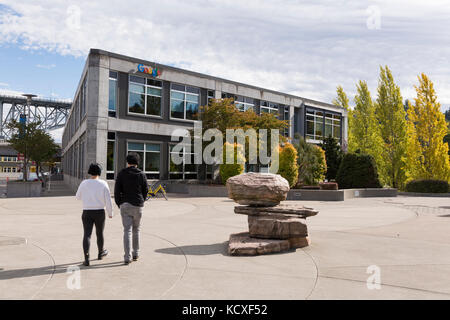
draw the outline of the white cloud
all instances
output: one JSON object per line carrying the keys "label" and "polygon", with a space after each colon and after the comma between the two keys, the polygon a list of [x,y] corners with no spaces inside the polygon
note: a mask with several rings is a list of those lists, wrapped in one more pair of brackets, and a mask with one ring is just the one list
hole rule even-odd
{"label": "white cloud", "polygon": [[4,82],[0,82],[0,87],[9,87],[9,84]]}
{"label": "white cloud", "polygon": [[37,68],[46,69],[50,70],[51,69],[55,68],[57,66],[54,64],[43,65],[41,64],[37,64],[36,66]]}
{"label": "white cloud", "polygon": [[[434,82],[440,101],[444,104],[450,104],[450,75],[448,71],[450,52],[450,19],[450,3],[444,0],[428,1],[359,1],[355,0],[341,1],[254,0],[244,1],[220,0],[114,1],[81,1],[36,0],[30,1],[0,0],[11,9],[0,14],[0,43],[17,43],[26,50],[44,49],[64,55],[83,56],[93,47],[190,69],[196,71],[329,102],[335,95],[335,89],[340,83],[352,98],[357,80],[367,80],[374,96],[380,65],[389,65],[397,82],[401,87],[404,98],[413,98],[415,94],[413,87],[419,73],[425,72]],[[367,8],[376,5],[381,13],[380,29],[370,30],[367,26]]]}

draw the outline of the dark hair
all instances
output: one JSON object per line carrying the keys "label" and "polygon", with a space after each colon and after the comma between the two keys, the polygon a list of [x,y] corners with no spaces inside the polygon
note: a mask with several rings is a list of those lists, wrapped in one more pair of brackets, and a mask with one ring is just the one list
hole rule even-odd
{"label": "dark hair", "polygon": [[129,153],[126,158],[127,163],[131,165],[138,165],[140,160],[140,158],[138,154],[133,152],[131,153]]}
{"label": "dark hair", "polygon": [[96,163],[91,163],[88,170],[88,174],[92,175],[93,176],[100,176],[101,174],[101,167],[100,165]]}

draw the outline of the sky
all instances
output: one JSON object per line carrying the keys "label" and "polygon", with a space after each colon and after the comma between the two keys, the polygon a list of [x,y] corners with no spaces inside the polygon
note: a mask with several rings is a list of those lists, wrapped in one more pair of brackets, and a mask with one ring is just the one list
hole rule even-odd
{"label": "sky", "polygon": [[419,0],[375,1],[353,0],[245,0],[208,0],[118,1],[0,0],[0,93],[28,92],[60,99],[72,99],[90,48],[97,48],[191,70],[330,103],[336,94],[336,86],[342,85],[353,104],[357,80],[366,80],[375,99],[380,65],[388,65],[391,70],[404,98],[412,100],[415,96],[414,86],[418,83],[417,76],[423,72],[432,80],[443,110],[450,106],[450,2],[446,0]]}

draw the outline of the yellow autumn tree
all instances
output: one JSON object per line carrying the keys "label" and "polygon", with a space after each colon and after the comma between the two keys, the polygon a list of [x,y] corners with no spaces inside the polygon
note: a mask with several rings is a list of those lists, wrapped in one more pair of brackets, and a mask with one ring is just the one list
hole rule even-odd
{"label": "yellow autumn tree", "polygon": [[433,84],[423,72],[418,78],[420,84],[415,87],[417,96],[414,105],[410,104],[408,110],[408,125],[407,130],[408,134],[407,153],[407,171],[408,179],[436,179],[450,181],[450,167],[448,151],[448,145],[444,142],[444,138],[447,133],[447,127],[444,114],[440,110],[441,106],[437,99]]}

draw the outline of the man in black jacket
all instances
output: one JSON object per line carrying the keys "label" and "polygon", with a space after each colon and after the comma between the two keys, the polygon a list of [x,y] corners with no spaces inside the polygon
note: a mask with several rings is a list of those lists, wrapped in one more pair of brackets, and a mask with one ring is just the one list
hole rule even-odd
{"label": "man in black jacket", "polygon": [[146,176],[141,170],[137,168],[139,161],[139,155],[131,153],[127,157],[127,168],[120,171],[116,179],[114,193],[115,201],[120,210],[124,231],[124,239],[123,237],[125,255],[124,256],[124,261],[127,266],[131,261],[131,246],[133,250],[132,256],[134,261],[137,261],[139,256],[139,240],[140,222],[142,215],[142,211],[148,191],[148,186]]}

